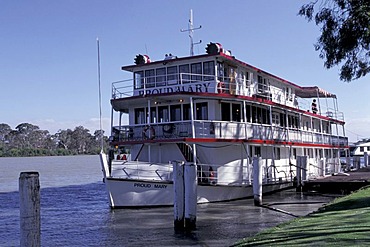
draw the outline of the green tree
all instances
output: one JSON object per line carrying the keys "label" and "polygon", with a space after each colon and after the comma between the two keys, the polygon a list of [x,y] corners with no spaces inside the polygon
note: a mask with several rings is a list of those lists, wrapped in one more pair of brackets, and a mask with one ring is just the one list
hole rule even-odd
{"label": "green tree", "polygon": [[315,45],[315,50],[320,52],[319,56],[324,60],[324,66],[329,69],[337,65],[341,65],[340,74],[340,79],[348,82],[364,76],[370,72],[370,0],[316,0],[302,6],[298,14],[305,17],[309,21],[315,20],[316,25],[321,26],[321,35]]}

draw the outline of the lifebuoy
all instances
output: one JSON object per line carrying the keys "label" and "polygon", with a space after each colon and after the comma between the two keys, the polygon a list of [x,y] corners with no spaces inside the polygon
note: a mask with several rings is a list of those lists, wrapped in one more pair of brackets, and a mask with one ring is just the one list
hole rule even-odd
{"label": "lifebuoy", "polygon": [[155,138],[155,129],[151,126],[145,126],[142,133],[144,139],[151,139],[151,140]]}
{"label": "lifebuoy", "polygon": [[224,93],[225,91],[225,86],[224,82],[219,82],[217,85],[217,92],[220,93]]}

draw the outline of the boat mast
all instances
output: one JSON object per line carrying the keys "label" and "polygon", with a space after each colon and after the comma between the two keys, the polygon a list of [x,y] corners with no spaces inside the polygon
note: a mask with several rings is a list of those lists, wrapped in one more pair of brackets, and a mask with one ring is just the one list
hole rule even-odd
{"label": "boat mast", "polygon": [[102,102],[101,85],[101,74],[100,57],[100,47],[99,38],[97,38],[97,56],[98,76],[99,94],[99,110],[100,128],[100,138],[101,152],[103,152],[104,148],[103,136],[102,123]]}
{"label": "boat mast", "polygon": [[188,27],[189,28],[185,30],[183,29],[179,30],[182,32],[189,32],[190,44],[190,56],[193,56],[194,54],[194,45],[197,44],[199,44],[203,41],[201,40],[196,43],[193,42],[193,36],[194,30],[197,30],[201,28],[202,26],[200,25],[199,27],[195,28],[193,26],[193,17],[192,8],[190,11],[190,17]]}

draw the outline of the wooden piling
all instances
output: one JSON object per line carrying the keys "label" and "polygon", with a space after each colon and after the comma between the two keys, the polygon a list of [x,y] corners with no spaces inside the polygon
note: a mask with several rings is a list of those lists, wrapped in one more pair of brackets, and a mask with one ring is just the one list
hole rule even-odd
{"label": "wooden piling", "polygon": [[175,230],[183,230],[190,231],[196,228],[197,197],[197,169],[195,164],[191,163],[185,163],[181,161],[173,161],[174,181],[174,226]]}
{"label": "wooden piling", "polygon": [[259,206],[262,205],[262,159],[259,157],[254,157],[253,160],[253,186],[254,204],[255,206]]}
{"label": "wooden piling", "polygon": [[195,164],[191,163],[186,163],[184,167],[184,174],[185,196],[185,213],[184,211],[185,219],[185,223],[184,225],[186,230],[192,230],[196,228],[196,223],[197,201],[197,169]]}
{"label": "wooden piling", "polygon": [[173,170],[174,180],[173,178],[174,186],[174,227],[176,230],[183,229],[184,227],[184,174],[184,163],[180,161],[174,161],[172,162],[173,166]]}
{"label": "wooden piling", "polygon": [[368,157],[368,153],[366,152],[364,152],[364,167],[367,167],[368,165],[368,160],[369,162]]}
{"label": "wooden piling", "polygon": [[41,233],[40,228],[41,224],[40,219],[40,195],[39,172],[21,172],[19,179],[19,188],[20,210],[20,246],[23,247],[30,246],[34,247],[41,246]]}
{"label": "wooden piling", "polygon": [[297,186],[296,189],[297,192],[301,192],[302,186],[302,178],[301,174],[302,176],[301,169],[302,171],[301,166],[301,161],[300,156],[297,157],[296,168],[296,177],[297,181],[296,186]]}

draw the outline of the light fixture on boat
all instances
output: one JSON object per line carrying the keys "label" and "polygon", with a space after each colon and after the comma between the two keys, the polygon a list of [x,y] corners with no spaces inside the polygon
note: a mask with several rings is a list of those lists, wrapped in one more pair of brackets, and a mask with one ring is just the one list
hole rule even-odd
{"label": "light fixture on boat", "polygon": [[136,65],[144,64],[149,63],[151,62],[149,56],[147,55],[138,54],[135,58],[134,60]]}
{"label": "light fixture on boat", "polygon": [[176,56],[175,56],[170,53],[171,54],[165,54],[165,56],[164,60],[168,60],[175,59],[178,57]]}

